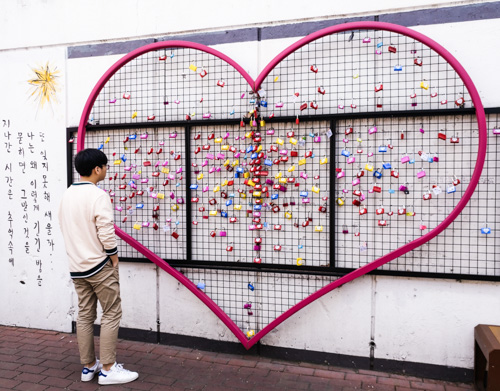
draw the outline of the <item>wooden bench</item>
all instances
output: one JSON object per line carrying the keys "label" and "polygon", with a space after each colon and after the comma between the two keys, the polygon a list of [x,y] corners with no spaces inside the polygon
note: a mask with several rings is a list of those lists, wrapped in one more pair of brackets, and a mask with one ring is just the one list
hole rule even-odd
{"label": "wooden bench", "polygon": [[474,330],[475,345],[474,352],[474,382],[477,390],[484,391],[500,391],[500,326],[482,325],[477,325]]}

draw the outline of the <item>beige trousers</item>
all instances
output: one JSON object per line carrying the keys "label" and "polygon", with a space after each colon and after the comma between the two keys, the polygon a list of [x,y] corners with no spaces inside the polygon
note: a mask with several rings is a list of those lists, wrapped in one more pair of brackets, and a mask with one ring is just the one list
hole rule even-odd
{"label": "beige trousers", "polygon": [[100,339],[100,361],[104,364],[112,364],[116,362],[116,348],[119,326],[122,314],[120,292],[118,268],[114,268],[110,260],[98,273],[90,277],[81,279],[72,279],[78,296],[78,304],[79,310],[77,322],[77,337],[81,363],[85,365],[93,362],[96,357],[94,345],[94,323],[97,317],[97,301],[99,301],[103,312],[101,320]]}

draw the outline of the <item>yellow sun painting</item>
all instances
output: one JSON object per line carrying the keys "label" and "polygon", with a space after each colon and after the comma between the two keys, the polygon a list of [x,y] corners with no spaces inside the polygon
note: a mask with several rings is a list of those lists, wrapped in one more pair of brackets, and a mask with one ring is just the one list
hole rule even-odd
{"label": "yellow sun painting", "polygon": [[57,102],[56,95],[58,88],[57,78],[60,71],[55,67],[52,69],[48,62],[45,66],[41,66],[37,68],[31,68],[35,76],[27,82],[32,86],[31,91],[30,98],[32,98],[39,103],[39,108],[43,108],[45,104],[50,104],[53,102]]}

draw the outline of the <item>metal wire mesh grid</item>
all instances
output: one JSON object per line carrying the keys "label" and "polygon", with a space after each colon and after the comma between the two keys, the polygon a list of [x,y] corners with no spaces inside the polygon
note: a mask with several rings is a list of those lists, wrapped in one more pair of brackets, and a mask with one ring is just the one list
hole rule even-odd
{"label": "metal wire mesh grid", "polygon": [[299,275],[283,273],[268,273],[245,271],[238,271],[183,268],[178,269],[203,291],[223,310],[248,337],[252,336],[298,302],[299,302],[337,278],[332,276],[321,276]]}
{"label": "metal wire mesh grid", "polygon": [[368,30],[357,30],[326,36],[309,43],[288,56],[276,66],[263,82],[260,95],[266,94],[267,107],[261,107],[261,114],[265,117],[272,115],[284,116],[363,113],[387,111],[452,109],[462,107],[471,107],[472,103],[463,83],[451,66],[434,51],[422,43],[393,32]]}
{"label": "metal wire mesh grid", "polygon": [[[303,123],[299,125],[286,123],[275,123],[260,130],[261,143],[256,144],[253,137],[246,137],[254,131],[236,126],[212,126],[191,128],[193,170],[191,175],[193,228],[192,244],[193,260],[220,262],[255,262],[263,264],[329,266],[328,236],[329,232],[329,164],[320,164],[328,161],[330,150],[329,138],[325,135],[329,130],[329,124],[325,121],[318,123]],[[251,152],[262,145],[262,152]]]}
{"label": "metal wire mesh grid", "polygon": [[149,123],[195,119],[222,119],[241,118],[246,112],[252,98],[251,89],[247,82],[235,69],[219,58],[199,50],[184,48],[168,48],[146,53],[129,62],[114,74],[100,93],[92,109],[89,123],[102,125],[117,124],[133,124],[145,122]]}

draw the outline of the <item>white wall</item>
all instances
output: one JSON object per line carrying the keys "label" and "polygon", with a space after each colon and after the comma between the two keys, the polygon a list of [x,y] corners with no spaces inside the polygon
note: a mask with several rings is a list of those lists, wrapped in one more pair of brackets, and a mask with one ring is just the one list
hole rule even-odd
{"label": "white wall", "polygon": [[[81,110],[92,87],[105,70],[121,56],[98,57],[67,60],[65,54],[66,46],[85,42],[98,43],[103,40],[130,39],[151,35],[229,28],[260,24],[269,25],[279,21],[317,19],[332,15],[351,16],[361,13],[391,12],[399,10],[401,1],[371,2],[343,2],[317,1],[314,7],[303,7],[303,2],[261,2],[255,12],[255,2],[241,2],[236,9],[233,2],[219,1],[214,5],[203,2],[174,2],[176,9],[169,8],[159,13],[160,1],[72,2],[51,0],[9,2],[4,4],[0,25],[0,65],[5,77],[0,98],[1,117],[10,118],[12,131],[43,130],[47,135],[46,143],[51,165],[49,180],[52,197],[49,207],[55,214],[59,199],[66,186],[65,127],[78,125]],[[473,328],[477,323],[500,323],[500,287],[498,283],[366,276],[325,296],[288,320],[263,339],[264,344],[368,357],[371,337],[377,343],[374,357],[471,368],[473,356]],[[41,171],[23,175],[15,168],[16,194],[14,201],[8,201],[6,191],[1,192],[0,215],[5,222],[8,211],[14,214],[15,266],[10,265],[3,255],[0,264],[0,323],[67,331],[75,318],[73,290],[68,275],[62,238],[57,229],[53,232],[55,244],[53,252],[43,245],[40,254],[44,264],[42,287],[36,281],[38,273],[33,263],[36,257],[25,253],[23,231],[39,215],[33,214],[28,224],[23,223],[20,207],[20,189],[29,188],[32,178],[40,178]],[[199,336],[227,341],[237,341],[223,324],[185,288],[165,273],[157,273],[156,266],[141,264],[122,264],[120,269],[124,310],[123,327],[155,330],[158,318],[163,332]],[[500,56],[494,49],[500,32],[498,19],[445,25],[420,26],[415,28],[443,45],[462,62],[476,84],[486,106],[500,106],[500,74],[495,70]],[[59,101],[52,106],[54,110],[38,110],[27,98],[30,67],[47,62],[55,63],[61,71]],[[283,39],[251,43],[218,45],[214,47],[238,61],[254,78],[271,58],[296,39]],[[438,3],[445,6],[453,1],[412,1],[411,8]],[[1,228],[0,251],[5,252],[8,245],[7,228]],[[11,155],[1,153],[1,168],[9,161]]]}

